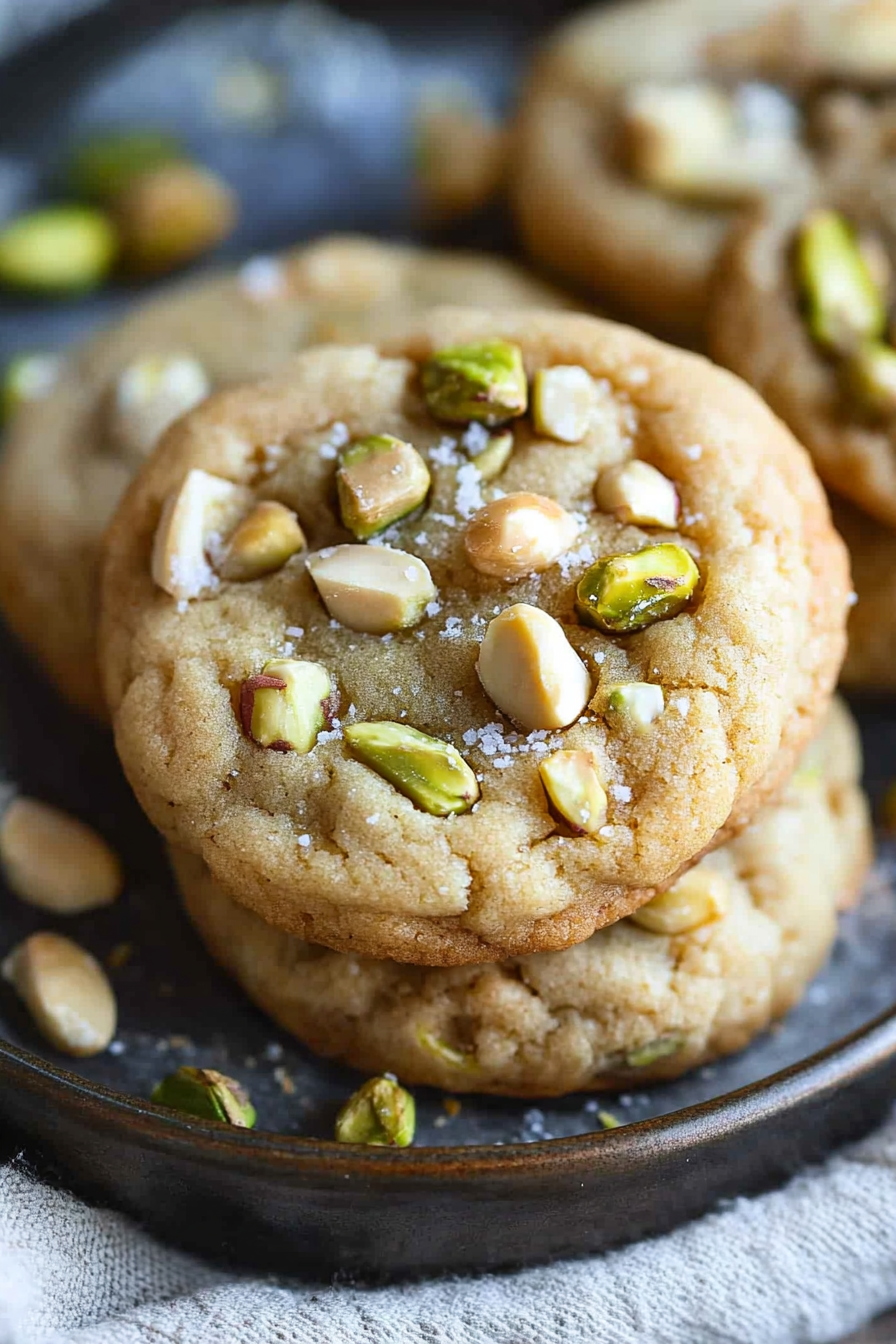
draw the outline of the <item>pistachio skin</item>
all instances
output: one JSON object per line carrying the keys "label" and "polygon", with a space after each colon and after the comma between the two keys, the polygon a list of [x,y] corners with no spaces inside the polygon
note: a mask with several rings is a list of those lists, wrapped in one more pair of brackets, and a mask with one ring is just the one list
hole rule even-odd
{"label": "pistachio skin", "polygon": [[61,296],[84,292],[99,286],[111,270],[118,252],[118,239],[114,227],[105,214],[91,207],[75,205],[59,205],[45,208],[13,219],[0,233],[0,286],[43,294]]}
{"label": "pistachio skin", "polygon": [[490,427],[502,424],[525,413],[528,403],[528,386],[520,348],[512,343],[497,340],[447,348],[437,352],[427,360],[422,371],[422,384],[427,407],[434,418],[451,423],[476,422]]}
{"label": "pistachio skin", "polygon": [[431,484],[430,473],[423,459],[411,445],[391,435],[372,435],[355,442],[342,455],[336,479],[342,521],[358,540],[366,540],[408,515],[424,502]]}
{"label": "pistachio skin", "polygon": [[336,1119],[335,1134],[336,1142],[387,1147],[408,1147],[413,1141],[416,1123],[415,1104],[414,1097],[393,1078],[384,1075],[367,1080],[340,1109]]}
{"label": "pistachio skin", "polygon": [[831,210],[815,210],[806,218],[798,236],[796,261],[798,282],[806,307],[807,324],[814,341],[833,354],[849,354],[865,342],[878,340],[885,334],[887,317],[885,302],[854,231],[843,216]]}
{"label": "pistachio skin", "polygon": [[577,585],[575,606],[578,616],[583,623],[613,634],[635,633],[660,620],[670,618],[681,612],[690,600],[699,582],[700,575],[696,564],[685,548],[673,543],[664,543],[635,552],[606,556],[590,567]]}
{"label": "pistachio skin", "polygon": [[238,1082],[214,1070],[184,1066],[165,1078],[152,1089],[151,1100],[157,1104],[201,1118],[213,1120],[243,1128],[253,1128],[257,1117],[248,1095]]}
{"label": "pistachio skin", "polygon": [[382,721],[352,724],[344,729],[344,739],[355,757],[374,770],[425,812],[440,817],[467,812],[479,798],[480,790],[474,773],[457,750],[450,744],[427,735],[403,723]]}

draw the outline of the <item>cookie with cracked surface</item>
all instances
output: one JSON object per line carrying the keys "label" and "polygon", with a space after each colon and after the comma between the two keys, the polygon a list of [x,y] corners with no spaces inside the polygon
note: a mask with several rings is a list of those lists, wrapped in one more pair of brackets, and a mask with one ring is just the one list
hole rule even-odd
{"label": "cookie with cracked surface", "polygon": [[499,258],[386,244],[359,237],[335,237],[275,258],[255,258],[238,273],[190,282],[169,290],[65,355],[42,396],[26,401],[10,428],[0,464],[0,603],[7,620],[69,700],[100,718],[106,717],[95,653],[99,563],[103,532],[120,498],[155,437],[174,418],[213,388],[263,376],[305,345],[343,337],[362,339],[385,332],[436,303],[459,300],[512,307],[527,303],[557,308],[566,302],[560,293]]}
{"label": "cookie with cracked surface", "polygon": [[487,1092],[534,1096],[613,1086],[629,1087],[678,1074],[743,1048],[796,1003],[827,956],[836,932],[836,912],[857,896],[872,849],[867,805],[858,783],[860,762],[857,734],[845,708],[836,704],[819,740],[810,747],[780,800],[762,811],[739,837],[701,861],[668,896],[600,932],[576,948],[482,966],[428,969],[328,952],[274,929],[223,893],[199,858],[181,850],[171,855],[186,907],[209,950],[262,1009],[314,1050],[371,1073],[393,1071],[407,1084],[437,1086],[453,1092]]}
{"label": "cookie with cracked surface", "polygon": [[814,123],[818,87],[872,88],[896,78],[896,6],[889,0],[856,0],[835,4],[806,0],[643,0],[592,9],[566,22],[537,59],[522,104],[516,132],[516,156],[510,187],[514,209],[528,249],[541,261],[615,304],[639,323],[686,340],[701,342],[713,268],[733,221],[764,198],[813,179],[829,153],[824,128]]}
{"label": "cookie with cracked surface", "polygon": [[[169,840],[200,854],[233,895],[287,931],[341,949],[431,964],[474,962],[570,945],[634,909],[754,813],[787,777],[826,706],[842,657],[849,585],[844,552],[806,454],[749,388],[705,361],[599,319],[531,311],[508,314],[437,310],[407,337],[375,347],[327,347],[301,355],[275,379],[213,396],[168,432],[127,495],[109,532],[104,577],[101,660],[120,756],[144,809]],[[308,538],[261,578],[228,580],[235,545],[272,501]]]}
{"label": "cookie with cracked surface", "polygon": [[892,156],[896,138],[896,105],[892,101],[873,111],[844,99],[834,109],[844,122],[838,154],[820,191],[782,195],[735,232],[719,266],[709,318],[709,339],[713,356],[753,384],[807,447],[825,484],[888,526],[896,527],[896,175]]}

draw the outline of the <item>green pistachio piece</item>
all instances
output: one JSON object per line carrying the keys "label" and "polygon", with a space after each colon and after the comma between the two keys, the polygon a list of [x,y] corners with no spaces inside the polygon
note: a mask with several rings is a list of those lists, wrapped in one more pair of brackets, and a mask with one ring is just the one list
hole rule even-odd
{"label": "green pistachio piece", "polygon": [[116,258],[119,244],[114,227],[106,215],[88,206],[63,205],[43,209],[17,217],[0,231],[0,284],[8,287],[47,294],[77,293],[94,288],[106,278]]}
{"label": "green pistachio piece", "polygon": [[294,751],[301,755],[310,752],[332,716],[334,694],[329,673],[321,664],[308,661],[283,659],[267,662],[262,673],[243,681],[240,696],[240,717],[244,733],[259,745],[280,752]]}
{"label": "green pistachio piece", "polygon": [[238,1082],[214,1070],[183,1066],[155,1086],[151,1095],[153,1102],[200,1118],[220,1121],[237,1127],[252,1128],[256,1121],[256,1113],[248,1095]]}
{"label": "green pistachio piece", "polygon": [[434,354],[423,366],[422,383],[428,409],[436,419],[454,423],[476,422],[489,426],[498,425],[525,413],[528,402],[527,381],[520,347],[508,342],[495,340],[444,349]]}
{"label": "green pistachio piece", "polygon": [[427,735],[403,723],[384,721],[352,724],[344,729],[345,741],[355,756],[378,773],[425,812],[437,816],[468,812],[479,798],[480,790],[474,773],[457,750],[450,744]]}
{"label": "green pistachio piece", "polygon": [[342,521],[358,540],[366,540],[404,517],[423,503],[430,487],[430,473],[421,455],[408,443],[389,435],[372,435],[357,441],[348,447],[341,458],[336,480]]}
{"label": "green pistachio piece", "polygon": [[623,634],[641,630],[661,619],[675,616],[687,605],[699,582],[699,571],[691,555],[682,547],[673,543],[664,543],[635,552],[605,557],[590,567],[578,584],[576,591],[576,610],[582,622],[610,633]]}
{"label": "green pistachio piece", "polygon": [[656,1039],[635,1050],[628,1052],[625,1057],[626,1066],[635,1069],[645,1068],[676,1054],[682,1049],[685,1043],[684,1039],[679,1036],[669,1036]]}
{"label": "green pistachio piece", "polygon": [[393,1147],[408,1147],[413,1141],[415,1129],[415,1104],[413,1096],[392,1077],[387,1075],[370,1079],[359,1088],[340,1110],[336,1118],[335,1137],[338,1142]]}
{"label": "green pistachio piece", "polygon": [[664,711],[664,693],[660,686],[650,683],[633,682],[616,684],[607,688],[607,703],[610,713],[622,715],[637,728],[643,730],[650,726]]}
{"label": "green pistachio piece", "polygon": [[896,349],[880,341],[869,341],[860,346],[845,363],[843,371],[846,388],[859,409],[875,417],[886,418],[896,413]]}
{"label": "green pistachio piece", "polygon": [[43,397],[50,391],[58,378],[62,362],[60,356],[36,352],[15,357],[5,368],[0,385],[0,423],[8,420],[25,404]]}
{"label": "green pistachio piece", "polygon": [[217,567],[222,578],[244,583],[274,572],[283,567],[292,556],[305,549],[307,544],[304,534],[295,514],[279,502],[265,500],[258,503],[239,524],[228,540],[225,550]]}
{"label": "green pistachio piece", "polygon": [[489,482],[497,478],[505,468],[512,454],[514,446],[513,434],[507,430],[487,435],[483,446],[477,450],[468,447],[470,459],[484,482]]}
{"label": "green pistachio piece", "polygon": [[185,157],[183,147],[174,136],[158,130],[144,129],[103,132],[88,138],[73,150],[67,173],[69,185],[78,196],[104,204],[110,204],[132,180],[140,174]]}
{"label": "green pistachio piece", "polygon": [[423,1049],[451,1067],[470,1072],[476,1071],[479,1066],[473,1054],[456,1048],[435,1035],[425,1027],[419,1027],[416,1034],[418,1042]]}
{"label": "green pistachio piece", "polygon": [[813,339],[826,349],[836,353],[849,353],[864,342],[882,338],[886,328],[886,305],[854,231],[843,216],[829,210],[816,210],[804,221],[797,244],[797,270],[799,284],[806,304],[808,326]]}
{"label": "green pistachio piece", "polygon": [[597,1112],[597,1118],[600,1123],[603,1130],[610,1130],[621,1127],[621,1121],[611,1112],[602,1109]]}
{"label": "green pistachio piece", "polygon": [[606,824],[608,803],[607,794],[600,777],[594,753],[587,749],[565,749],[553,753],[539,764],[539,774],[546,793],[554,809],[569,825],[576,834],[596,834]]}

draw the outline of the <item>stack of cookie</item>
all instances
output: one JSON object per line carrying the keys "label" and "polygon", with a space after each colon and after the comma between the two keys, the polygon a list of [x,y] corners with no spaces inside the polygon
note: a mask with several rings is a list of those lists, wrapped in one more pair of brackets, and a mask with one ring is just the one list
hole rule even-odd
{"label": "stack of cookie", "polygon": [[557,312],[438,310],[369,345],[332,344],[302,353],[271,378],[216,393],[169,428],[130,486],[107,534],[99,661],[122,764],[146,813],[172,845],[187,905],[210,948],[262,1006],[315,1049],[363,1067],[456,1089],[542,1095],[673,1074],[743,1045],[795,1002],[832,945],[836,910],[856,894],[870,848],[854,729],[831,698],[842,657],[850,586],[845,556],[806,454],[749,388],[702,360],[610,323]]}

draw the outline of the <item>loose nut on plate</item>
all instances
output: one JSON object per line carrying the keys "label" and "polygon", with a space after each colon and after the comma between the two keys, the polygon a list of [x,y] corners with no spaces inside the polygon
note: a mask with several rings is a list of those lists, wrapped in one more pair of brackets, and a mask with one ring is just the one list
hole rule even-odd
{"label": "loose nut on plate", "polygon": [[436,596],[436,589],[428,569],[423,561],[405,552],[382,547],[347,544],[326,549],[310,557],[306,563],[310,575],[331,617],[350,629],[366,633],[382,635],[415,625],[422,617],[426,607]]}
{"label": "loose nut on plate", "polygon": [[292,556],[306,549],[306,539],[296,515],[289,509],[276,501],[265,500],[258,503],[237,526],[226,542],[216,565],[219,576],[230,581],[243,582],[254,580],[281,569]]}
{"label": "loose nut on plate", "polygon": [[670,889],[654,898],[630,916],[631,921],[649,932],[671,936],[689,932],[720,919],[726,914],[730,903],[730,892],[725,879],[719,874],[698,867],[685,875]]}
{"label": "loose nut on plate", "polygon": [[158,275],[176,269],[214,247],[232,231],[237,220],[238,204],[234,192],[218,175],[205,168],[186,162],[170,162],[142,173],[127,184],[116,200],[116,217],[122,241],[123,259],[129,270],[138,275]]}
{"label": "loose nut on plate", "polygon": [[662,527],[672,529],[677,526],[679,511],[678,493],[672,482],[654,467],[642,460],[634,460],[610,467],[601,473],[595,485],[595,500],[602,511],[614,515],[620,523]]}
{"label": "loose nut on plate", "polygon": [[117,1019],[116,997],[106,976],[96,959],[68,938],[47,932],[32,934],[8,955],[2,966],[3,977],[13,986],[26,1005],[38,1029],[56,1049],[76,1057],[90,1056],[105,1050],[114,1037]]}
{"label": "loose nut on plate", "polygon": [[858,409],[874,417],[887,418],[896,414],[896,348],[879,341],[869,341],[860,346],[845,363],[843,368],[844,382],[848,392]]}
{"label": "loose nut on plate", "polygon": [[123,885],[123,873],[118,857],[102,838],[88,826],[64,812],[41,801],[21,796],[11,802],[0,819],[0,860],[7,883],[17,896],[33,906],[58,913],[75,914],[109,905],[119,896]]}
{"label": "loose nut on plate", "polygon": [[240,696],[240,717],[244,733],[259,745],[280,752],[294,751],[306,755],[315,746],[318,735],[331,721],[334,694],[329,672],[321,664],[308,661],[283,659],[268,661],[261,674],[249,678],[242,684]]}
{"label": "loose nut on plate", "polygon": [[593,379],[586,369],[580,366],[570,365],[539,369],[534,375],[532,393],[532,419],[537,432],[567,444],[578,444],[586,437],[597,402],[597,389]]}
{"label": "loose nut on plate", "polygon": [[14,357],[4,369],[0,391],[0,425],[12,418],[19,409],[28,403],[42,399],[49,393],[57,381],[64,361],[56,354],[35,352]]}
{"label": "loose nut on plate", "polygon": [[607,795],[600,778],[596,761],[591,750],[559,750],[539,763],[539,773],[546,792],[554,809],[577,834],[596,834],[607,821]]}
{"label": "loose nut on plate", "polygon": [[207,556],[217,542],[233,528],[239,518],[254,503],[251,491],[199,469],[191,469],[180,486],[171,493],[165,503],[155,535],[151,566],[154,583],[179,600],[188,600],[216,587],[219,581]]}
{"label": "loose nut on plate", "polygon": [[345,526],[360,540],[368,539],[413,511],[424,502],[430,486],[430,473],[422,457],[411,445],[390,435],[372,435],[352,443],[342,454],[336,479],[342,519]]}
{"label": "loose nut on plate", "polygon": [[610,633],[623,634],[639,631],[659,620],[672,617],[681,612],[690,600],[699,582],[699,571],[689,552],[674,543],[664,543],[635,552],[608,556],[591,566],[579,582],[576,591],[576,610],[582,622]]}
{"label": "loose nut on plate", "polygon": [[115,231],[105,214],[87,206],[64,205],[48,207],[13,220],[0,231],[0,285],[40,293],[75,293],[92,289],[104,280],[112,268],[119,247]]}
{"label": "loose nut on plate", "polygon": [[407,1147],[412,1143],[415,1131],[415,1104],[413,1096],[391,1076],[380,1076],[369,1080],[358,1089],[340,1110],[336,1118],[335,1137],[338,1142],[376,1146]]}
{"label": "loose nut on plate", "polygon": [[826,349],[838,354],[850,354],[865,342],[879,340],[885,335],[887,317],[885,304],[854,231],[846,219],[834,211],[819,209],[806,216],[799,234],[796,258],[798,283],[807,307],[807,324],[813,339]]}
{"label": "loose nut on plate", "polygon": [[436,419],[454,423],[475,422],[491,426],[498,425],[526,413],[528,401],[528,387],[520,348],[512,343],[497,340],[448,348],[437,352],[427,360],[422,371],[422,382],[427,408]]}
{"label": "loose nut on plate", "polygon": [[547,613],[527,604],[515,604],[490,622],[480,648],[477,670],[483,688],[499,709],[528,730],[553,729],[569,726],[581,715],[591,696],[591,678],[584,664],[570,644],[561,625]]}
{"label": "loose nut on plate", "polygon": [[664,711],[664,691],[659,685],[638,682],[614,685],[607,687],[607,705],[609,713],[622,715],[637,728],[643,730],[649,727]]}
{"label": "loose nut on plate", "polygon": [[177,139],[169,134],[152,129],[130,129],[125,131],[104,132],[90,136],[75,147],[68,166],[67,175],[69,184],[77,196],[110,205],[134,178],[148,171],[185,157],[183,147]]}
{"label": "loose nut on plate", "polygon": [[482,442],[474,447],[470,447],[470,442],[474,437],[469,430],[464,437],[470,458],[483,481],[489,482],[497,478],[505,468],[512,454],[514,446],[513,434],[508,431],[489,433],[481,426],[470,426],[482,432]]}
{"label": "loose nut on plate", "polygon": [[429,736],[405,724],[385,721],[353,724],[344,729],[344,738],[353,755],[378,773],[423,810],[436,817],[468,811],[478,800],[480,792],[475,775],[461,755],[451,744]]}
{"label": "loose nut on plate", "polygon": [[506,495],[484,506],[467,525],[464,540],[467,556],[474,569],[481,573],[508,580],[546,569],[571,547],[578,531],[575,519],[554,500],[534,493],[520,492]]}
{"label": "loose nut on plate", "polygon": [[112,431],[116,440],[126,454],[135,460],[144,459],[174,421],[205,399],[211,391],[211,384],[202,365],[190,355],[150,355],[132,362],[120,373],[114,392]]}
{"label": "loose nut on plate", "polygon": [[252,1128],[256,1121],[256,1113],[248,1094],[239,1082],[214,1070],[183,1066],[155,1085],[150,1098],[157,1104],[201,1118],[214,1120],[237,1127]]}

